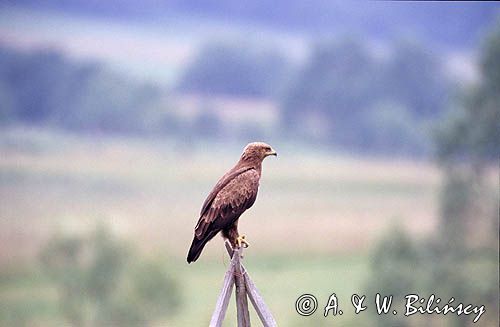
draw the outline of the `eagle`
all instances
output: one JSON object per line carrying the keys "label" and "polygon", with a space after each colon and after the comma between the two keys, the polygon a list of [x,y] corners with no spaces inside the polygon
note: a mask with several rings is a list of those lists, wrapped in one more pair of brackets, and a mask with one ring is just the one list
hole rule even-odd
{"label": "eagle", "polygon": [[238,220],[241,215],[254,204],[256,199],[260,180],[263,160],[268,156],[277,156],[277,154],[270,145],[262,142],[255,142],[247,144],[239,160],[233,168],[220,178],[204,202],[202,206],[199,219],[194,230],[194,237],[186,259],[188,263],[196,261],[199,257],[205,245],[222,230],[222,236],[230,242],[233,247],[241,247],[242,243],[246,247],[249,245],[244,235],[239,236],[238,229]]}

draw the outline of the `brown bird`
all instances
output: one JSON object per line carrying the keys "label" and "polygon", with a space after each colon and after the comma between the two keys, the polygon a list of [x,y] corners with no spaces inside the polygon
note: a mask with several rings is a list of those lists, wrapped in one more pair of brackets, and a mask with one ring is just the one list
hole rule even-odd
{"label": "brown bird", "polygon": [[256,200],[261,174],[262,161],[268,156],[272,155],[277,156],[277,154],[268,144],[260,142],[255,142],[247,145],[237,164],[222,177],[217,183],[206,199],[202,206],[199,219],[194,232],[194,236],[187,258],[188,264],[197,260],[207,242],[211,240],[215,235],[221,231],[224,238],[229,240],[233,247],[241,247],[242,244],[249,246],[244,235],[240,236],[237,228],[238,220],[242,213],[251,207]]}

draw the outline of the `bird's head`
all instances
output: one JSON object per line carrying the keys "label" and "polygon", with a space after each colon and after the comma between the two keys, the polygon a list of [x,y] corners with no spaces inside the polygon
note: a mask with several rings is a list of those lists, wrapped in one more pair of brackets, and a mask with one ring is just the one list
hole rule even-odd
{"label": "bird's head", "polygon": [[261,142],[254,142],[248,144],[245,148],[241,157],[241,161],[254,162],[261,162],[265,157],[273,155],[277,156],[276,151],[269,145],[265,143]]}

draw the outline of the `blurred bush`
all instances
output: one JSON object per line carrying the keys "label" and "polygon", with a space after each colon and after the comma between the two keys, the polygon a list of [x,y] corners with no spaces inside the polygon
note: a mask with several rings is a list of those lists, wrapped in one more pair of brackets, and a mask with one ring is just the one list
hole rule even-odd
{"label": "blurred bush", "polygon": [[[390,230],[387,234],[376,246],[371,257],[371,273],[366,285],[367,297],[367,301],[375,298],[375,294],[379,293],[382,298],[385,296],[393,296],[393,306],[399,312],[405,312],[400,304],[405,302],[404,296],[411,293],[421,294],[421,280],[424,267],[422,253],[419,247],[405,231],[402,227],[397,226]],[[369,312],[378,326],[386,326],[389,324],[393,326],[406,326],[410,325],[408,318],[401,315],[392,315],[392,312],[382,315],[378,315],[374,309]]]}
{"label": "blurred bush", "polygon": [[130,326],[147,325],[175,312],[179,305],[179,291],[176,282],[161,263],[143,259],[132,253],[130,246],[112,236],[108,230],[103,227],[99,227],[88,235],[79,236],[69,235],[56,235],[51,238],[41,252],[40,259],[45,270],[55,285],[59,296],[59,309],[61,313],[72,326],[103,326],[107,325]]}

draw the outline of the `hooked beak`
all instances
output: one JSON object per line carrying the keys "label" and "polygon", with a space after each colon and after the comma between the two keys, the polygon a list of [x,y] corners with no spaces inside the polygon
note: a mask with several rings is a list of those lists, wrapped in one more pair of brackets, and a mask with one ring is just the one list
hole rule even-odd
{"label": "hooked beak", "polygon": [[277,157],[277,152],[273,149],[270,150],[270,151],[266,153],[266,157],[269,156],[271,156],[272,155]]}

